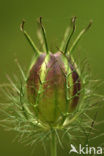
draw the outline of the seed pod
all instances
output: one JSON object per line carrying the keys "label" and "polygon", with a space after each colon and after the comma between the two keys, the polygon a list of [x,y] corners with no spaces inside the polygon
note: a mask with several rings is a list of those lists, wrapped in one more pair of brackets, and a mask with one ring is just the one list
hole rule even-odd
{"label": "seed pod", "polygon": [[42,121],[49,124],[55,124],[59,119],[64,117],[69,113],[73,111],[76,107],[80,98],[80,92],[82,84],[81,85],[82,81],[80,78],[80,74],[79,70],[76,66],[71,55],[72,51],[79,40],[80,38],[89,27],[92,24],[89,24],[87,28],[82,30],[73,44],[70,51],[69,52],[68,51],[68,47],[71,37],[72,37],[75,30],[75,22],[76,18],[75,16],[72,20],[73,28],[71,34],[67,39],[67,41],[64,45],[65,48],[61,51],[56,52],[55,54],[50,52],[48,49],[47,41],[46,40],[45,30],[42,24],[42,18],[40,18],[40,25],[42,29],[44,44],[46,52],[42,53],[40,53],[36,46],[34,44],[31,39],[28,35],[26,31],[24,31],[24,21],[22,24],[21,28],[24,33],[25,36],[28,40],[35,52],[35,60],[33,60],[32,64],[29,71],[27,81],[27,94],[28,100],[33,106],[35,116],[41,121]]}
{"label": "seed pod", "polygon": [[79,77],[74,65],[72,65],[71,61],[69,62],[67,58],[60,52],[58,52],[55,54],[49,53],[51,54],[47,55],[44,53],[39,56],[30,70],[27,82],[27,92],[29,101],[34,105],[34,109],[36,113],[36,114],[39,118],[40,119],[46,122],[53,123],[63,114],[65,114],[71,111],[75,108],[78,103],[79,97],[79,93],[78,95],[76,94],[80,91],[81,85]]}

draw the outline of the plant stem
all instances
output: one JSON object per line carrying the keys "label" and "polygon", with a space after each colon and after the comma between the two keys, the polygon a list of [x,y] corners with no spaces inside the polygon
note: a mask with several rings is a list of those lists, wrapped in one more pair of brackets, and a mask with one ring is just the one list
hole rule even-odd
{"label": "plant stem", "polygon": [[51,133],[51,156],[57,156],[57,148],[56,139],[56,135],[54,129],[53,129]]}

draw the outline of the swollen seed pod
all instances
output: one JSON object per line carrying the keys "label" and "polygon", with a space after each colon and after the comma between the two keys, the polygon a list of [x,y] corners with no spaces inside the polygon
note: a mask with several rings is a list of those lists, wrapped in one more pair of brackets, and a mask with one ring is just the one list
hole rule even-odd
{"label": "swollen seed pod", "polygon": [[74,110],[78,104],[80,97],[80,93],[83,81],[82,81],[80,77],[80,73],[78,68],[74,62],[72,57],[71,54],[74,48],[83,34],[88,29],[91,24],[92,23],[89,24],[87,28],[82,30],[73,44],[70,50],[68,52],[68,46],[71,38],[75,30],[75,22],[76,18],[75,16],[72,20],[73,27],[71,35],[67,38],[67,42],[63,44],[65,48],[64,48],[60,51],[59,51],[54,54],[48,50],[47,40],[46,39],[45,30],[42,24],[42,18],[40,18],[40,23],[42,30],[43,37],[45,45],[45,48],[46,52],[42,53],[40,53],[36,46],[34,44],[29,36],[25,30],[24,32],[24,22],[22,23],[21,28],[25,36],[28,40],[35,52],[35,58],[32,63],[30,67],[27,79],[27,86],[26,84],[27,90],[27,95],[29,103],[33,104],[34,113],[37,119],[50,125],[56,124],[59,119],[64,120],[67,115],[68,114]]}
{"label": "swollen seed pod", "polygon": [[59,117],[70,112],[75,108],[78,103],[79,97],[79,93],[81,86],[81,82],[78,74],[71,62],[72,61],[68,62],[68,59],[60,52],[58,52],[55,54],[50,53],[49,55],[46,55],[46,53],[40,54],[34,64],[30,70],[27,82],[27,92],[29,101],[34,105],[34,110],[36,114],[37,117],[41,120],[49,123],[53,123],[58,120]]}

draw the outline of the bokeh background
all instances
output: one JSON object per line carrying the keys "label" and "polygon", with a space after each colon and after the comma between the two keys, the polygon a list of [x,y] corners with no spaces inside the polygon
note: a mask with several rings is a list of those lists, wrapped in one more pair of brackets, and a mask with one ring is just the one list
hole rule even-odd
{"label": "bokeh background", "polygon": [[[56,52],[56,46],[58,46],[62,39],[65,28],[69,25],[71,17],[75,15],[78,17],[77,22],[77,32],[88,24],[89,20],[92,19],[93,21],[93,25],[89,31],[85,35],[78,46],[79,51],[85,55],[88,59],[90,66],[91,72],[94,78],[104,80],[104,0],[62,0],[51,0],[53,1],[45,0],[4,0],[0,0],[0,83],[6,82],[6,74],[9,74],[11,77],[14,73],[18,73],[17,67],[14,61],[16,57],[24,69],[28,68],[32,55],[33,57],[33,52],[31,48],[28,44],[23,35],[20,31],[19,26],[23,18],[28,22],[25,26],[25,29],[29,32],[31,36],[35,41],[35,42],[39,47],[39,43],[37,39],[36,32],[37,26],[36,21],[39,16],[44,16],[44,24],[46,28],[47,32],[48,42],[51,48]],[[0,156],[31,156],[31,148],[17,142],[12,142],[16,134],[13,132],[5,132],[0,126]],[[36,147],[33,156],[43,156],[44,154],[43,150],[41,146]],[[98,112],[97,120],[103,120],[104,116],[104,111],[103,109]],[[57,153],[61,156],[67,156],[68,154],[64,149],[59,148]],[[103,132],[104,132],[104,123],[98,127],[97,134]],[[104,140],[104,137],[100,137],[98,142],[94,142],[96,146]],[[104,96],[104,85],[100,91]]]}

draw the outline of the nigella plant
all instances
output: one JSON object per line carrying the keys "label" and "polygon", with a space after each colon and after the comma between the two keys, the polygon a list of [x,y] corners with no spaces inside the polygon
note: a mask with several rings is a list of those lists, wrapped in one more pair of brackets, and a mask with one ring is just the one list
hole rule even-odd
{"label": "nigella plant", "polygon": [[40,16],[39,23],[39,32],[40,42],[43,47],[43,53],[38,49],[24,28],[25,21],[23,21],[20,27],[25,37],[33,49],[34,53],[34,56],[30,65],[29,69],[26,75],[17,61],[18,66],[22,76],[22,81],[17,80],[13,81],[8,77],[10,83],[6,85],[1,85],[7,100],[6,103],[2,104],[0,110],[2,115],[1,124],[4,127],[9,130],[14,130],[19,133],[18,140],[28,145],[32,145],[40,141],[44,146],[46,141],[50,141],[51,147],[49,155],[53,156],[57,156],[57,146],[58,142],[62,147],[63,142],[63,138],[66,136],[70,141],[77,138],[81,136],[85,136],[88,144],[89,139],[89,135],[91,135],[94,128],[95,122],[95,117],[94,119],[89,116],[89,111],[96,108],[98,103],[104,99],[103,96],[96,93],[95,88],[96,88],[94,82],[97,82],[97,80],[91,80],[84,66],[86,63],[82,61],[79,65],[76,58],[76,62],[73,56],[74,49],[79,41],[83,35],[91,26],[92,22],[89,23],[87,27],[82,30],[69,48],[70,41],[75,31],[76,27],[76,17],[72,17],[71,24],[72,30],[67,29],[61,46],[56,53],[50,51],[48,46],[45,29],[42,23],[42,19]]}

